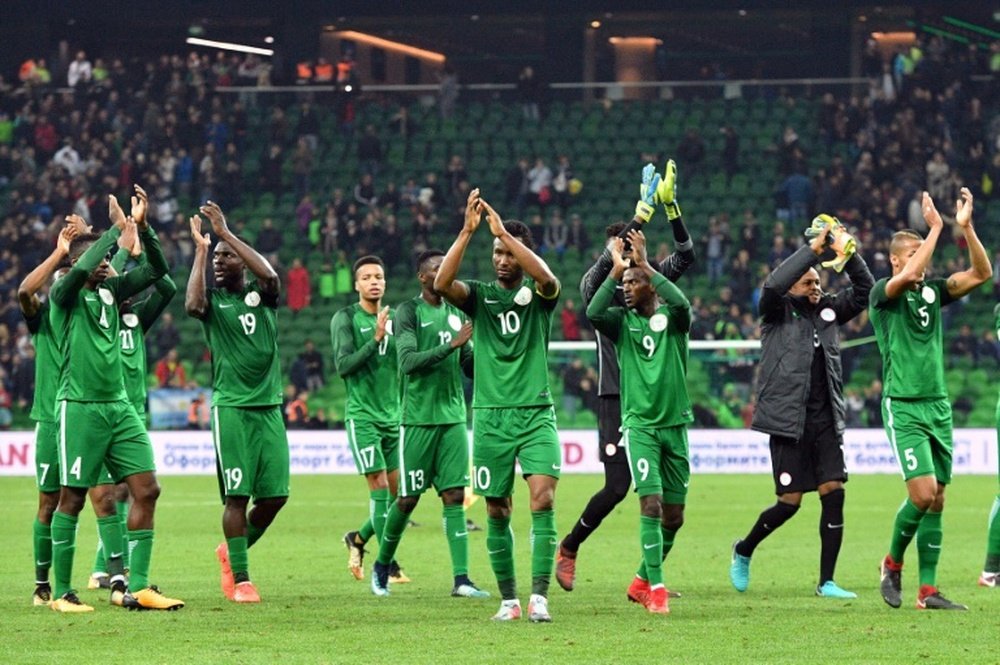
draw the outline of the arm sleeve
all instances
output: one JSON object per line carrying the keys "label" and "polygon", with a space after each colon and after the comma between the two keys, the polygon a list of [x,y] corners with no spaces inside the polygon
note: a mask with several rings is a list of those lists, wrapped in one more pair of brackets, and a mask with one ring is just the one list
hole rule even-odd
{"label": "arm sleeve", "polygon": [[845,268],[852,285],[847,289],[837,294],[834,299],[834,309],[837,314],[838,324],[846,323],[866,309],[869,301],[869,295],[874,285],[874,279],[862,257],[856,253],[846,263]]}
{"label": "arm sleeve", "polygon": [[886,293],[887,278],[884,278],[877,281],[872,288],[869,294],[869,303],[872,308],[882,308],[890,301]]}
{"label": "arm sleeve", "polygon": [[120,275],[124,274],[125,270],[130,254],[128,250],[120,247],[119,249],[115,254],[110,263],[115,272]]}
{"label": "arm sleeve", "polygon": [[472,341],[471,340],[461,347],[459,351],[460,355],[460,365],[464,374],[470,379],[474,377],[474,353]]}
{"label": "arm sleeve", "polygon": [[120,231],[115,226],[107,231],[84,252],[66,275],[57,280],[50,291],[50,297],[55,304],[62,306],[68,306],[75,298],[91,273],[101,262],[120,235]]}
{"label": "arm sleeve", "polygon": [[469,280],[464,282],[469,292],[467,297],[463,303],[457,307],[471,318],[474,318],[477,306],[478,293],[480,282],[476,280]]}
{"label": "arm sleeve", "polygon": [[759,303],[759,315],[766,319],[772,316],[783,308],[783,300],[788,291],[801,276],[811,267],[816,264],[818,257],[807,244],[802,246],[769,274],[763,285]]}
{"label": "arm sleeve", "polygon": [[116,299],[120,302],[138,293],[154,283],[167,273],[169,268],[157,237],[150,227],[140,233],[146,258],[146,262],[140,262],[139,266],[122,277],[115,278],[108,280],[110,288],[115,292]]}
{"label": "arm sleeve", "polygon": [[678,329],[684,332],[689,332],[691,325],[691,309],[689,301],[682,291],[672,282],[664,276],[655,273],[652,278],[652,283],[658,295],[666,302],[672,318]]}
{"label": "arm sleeve", "polygon": [[596,329],[613,341],[617,341],[619,336],[622,311],[620,307],[611,307],[615,292],[616,282],[609,277],[602,284],[587,307],[586,314]]}
{"label": "arm sleeve", "polygon": [[659,264],[654,266],[656,270],[672,282],[676,282],[686,271],[690,267],[694,264],[695,256],[692,242],[688,240],[687,249],[680,249],[671,254]]}
{"label": "arm sleeve", "polygon": [[598,260],[584,275],[581,281],[580,286],[581,296],[584,304],[588,306],[601,285],[610,273],[613,265],[610,252],[605,248]]}
{"label": "arm sleeve", "polygon": [[356,351],[354,345],[351,319],[346,312],[342,311],[336,314],[331,322],[331,339],[333,348],[335,368],[339,376],[345,378],[358,371],[374,354],[377,348],[377,343],[372,338]]}
{"label": "arm sleeve", "polygon": [[442,344],[424,351],[418,351],[417,328],[415,307],[410,303],[405,303],[396,310],[395,323],[397,329],[396,340],[397,357],[400,372],[407,375],[433,365],[449,355],[454,349],[448,344]]}
{"label": "arm sleeve", "polygon": [[143,331],[147,332],[170,303],[177,291],[177,286],[169,275],[165,275],[154,283],[154,291],[138,308],[138,314]]}

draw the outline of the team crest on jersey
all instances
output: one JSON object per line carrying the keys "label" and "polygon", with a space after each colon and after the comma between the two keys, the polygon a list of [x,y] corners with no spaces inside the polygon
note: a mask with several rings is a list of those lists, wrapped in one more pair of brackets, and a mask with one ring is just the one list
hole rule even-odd
{"label": "team crest on jersey", "polygon": [[102,287],[98,289],[98,294],[100,298],[103,303],[110,306],[114,304],[114,298],[111,292],[107,289]]}
{"label": "team crest on jersey", "polygon": [[138,326],[139,320],[137,315],[133,313],[128,313],[123,315],[122,320],[125,325],[129,328],[134,328]]}
{"label": "team crest on jersey", "polygon": [[256,307],[260,305],[261,299],[260,295],[257,291],[252,291],[247,293],[244,299],[245,304],[250,307]]}
{"label": "team crest on jersey", "polygon": [[386,321],[386,325],[385,327],[386,333],[390,336],[394,334],[393,331],[393,322],[391,319]]}
{"label": "team crest on jersey", "polygon": [[461,320],[456,314],[449,314],[447,318],[447,322],[449,327],[454,331],[460,331],[462,324]]}
{"label": "team crest on jersey", "polygon": [[827,322],[832,322],[835,320],[836,316],[835,312],[830,308],[824,308],[820,313],[820,318]]}
{"label": "team crest on jersey", "polygon": [[526,286],[522,286],[515,295],[513,300],[518,305],[525,306],[531,302],[533,295],[530,288]]}
{"label": "team crest on jersey", "polygon": [[934,303],[936,299],[936,294],[933,288],[928,286],[924,286],[921,292],[921,295],[924,301],[930,304]]}
{"label": "team crest on jersey", "polygon": [[649,325],[651,330],[655,332],[660,332],[666,329],[668,322],[667,316],[662,313],[655,313],[650,319]]}

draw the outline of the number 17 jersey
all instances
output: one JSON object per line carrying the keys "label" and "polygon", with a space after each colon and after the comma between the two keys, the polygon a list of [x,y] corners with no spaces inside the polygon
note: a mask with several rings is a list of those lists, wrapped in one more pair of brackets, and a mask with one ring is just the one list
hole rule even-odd
{"label": "number 17 jersey", "polygon": [[276,321],[277,299],[270,303],[256,282],[250,281],[241,292],[232,292],[222,289],[211,289],[207,293],[209,305],[202,323],[211,354],[213,374],[212,406],[252,407],[280,405],[282,401],[282,385],[277,344],[277,326]]}

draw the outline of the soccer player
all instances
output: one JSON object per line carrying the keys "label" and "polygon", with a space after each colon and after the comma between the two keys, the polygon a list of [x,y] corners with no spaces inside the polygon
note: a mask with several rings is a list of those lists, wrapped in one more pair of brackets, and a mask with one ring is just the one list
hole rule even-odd
{"label": "soccer player", "polygon": [[[344,379],[347,389],[345,416],[348,437],[359,474],[365,476],[370,496],[369,517],[357,531],[349,531],[343,538],[349,554],[348,569],[357,580],[363,579],[364,544],[374,535],[381,541],[390,502],[397,492],[399,475],[399,437],[400,409],[397,353],[391,308],[381,305],[386,286],[384,262],[379,258],[368,254],[354,263],[355,289],[359,295],[359,301],[338,311],[331,320],[331,335],[336,371]],[[390,563],[390,579],[397,583],[408,582],[396,563]]]}
{"label": "soccer player", "polygon": [[[142,423],[146,425],[147,369],[145,335],[176,294],[177,288],[169,274],[165,274],[153,284],[153,291],[149,296],[137,303],[127,300],[121,303],[119,339],[127,398],[136,410]],[[126,482],[114,485],[114,496],[116,511],[125,538],[122,557],[125,570],[129,568],[127,534],[128,490]],[[131,247],[123,247],[120,237],[118,251],[111,262],[112,269],[119,275],[124,274],[126,264],[130,258],[141,264],[148,263],[137,236]],[[107,549],[99,536],[97,553],[88,588],[103,588],[111,586],[106,570],[107,555],[118,548]],[[132,199],[132,215],[134,220],[143,221],[148,210],[148,200],[145,191],[135,184],[136,195]],[[72,216],[79,225],[85,223],[80,217]]]}
{"label": "soccer player", "polygon": [[[664,529],[674,533],[681,527],[690,473],[686,425],[694,420],[686,387],[686,373],[691,312],[690,304],[680,289],[650,265],[646,253],[646,241],[641,231],[633,229],[628,234],[634,264],[630,267],[623,255],[625,243],[618,237],[611,245],[612,270],[587,307],[586,313],[594,326],[615,344],[621,376],[622,432],[626,452],[640,503],[640,523],[641,563],[627,593],[629,600],[642,603],[650,613],[669,614],[668,593],[663,581]],[[617,281],[621,281],[625,307],[613,306]]]}
{"label": "soccer player", "polygon": [[[605,469],[605,485],[591,498],[570,533],[561,541],[556,560],[556,580],[565,591],[572,591],[575,585],[575,567],[579,547],[626,496],[631,484],[629,466],[621,444],[621,411],[618,362],[613,342],[597,331],[599,366],[598,406],[599,458]],[[672,230],[676,250],[653,268],[675,283],[694,262],[693,243],[685,226],[676,197],[677,169],[673,160],[669,160],[658,186],[642,191],[650,200],[637,203],[636,213],[629,228],[641,227],[648,222],[654,211],[652,204],[661,203]],[[583,302],[588,306],[596,292],[611,271],[612,263],[610,247],[614,238],[625,235],[625,223],[618,222],[606,227],[608,244],[597,261],[584,275],[580,285]],[[668,552],[676,535],[668,530],[664,534],[664,552]],[[625,306],[621,288],[616,287],[614,305]],[[648,167],[643,176],[653,170]]]}
{"label": "soccer player", "polygon": [[489,593],[478,589],[468,576],[468,533],[464,508],[465,488],[469,481],[469,462],[465,400],[460,371],[472,371],[471,325],[453,305],[443,302],[432,286],[445,253],[429,249],[417,257],[417,278],[421,286],[420,294],[398,306],[395,313],[397,356],[402,385],[402,422],[399,445],[399,494],[389,510],[372,575],[372,592],[380,596],[388,595],[390,565],[408,521],[422,494],[433,485],[441,498],[444,529],[450,552],[454,582],[451,594],[458,597],[487,598]]}
{"label": "soccer player", "polygon": [[[1000,574],[1000,492],[994,500],[989,517],[989,523],[986,558],[982,573],[978,581],[979,586],[995,588]],[[994,309],[994,329],[1000,338],[1000,303]],[[998,399],[996,417],[998,437],[1000,443],[1000,399]]]}
{"label": "soccer player", "polygon": [[[180,609],[184,602],[167,597],[149,583],[149,567],[153,542],[153,519],[159,491],[152,449],[148,435],[125,391],[119,340],[118,304],[146,288],[167,272],[167,265],[155,233],[143,219],[138,231],[148,254],[149,263],[121,276],[110,277],[106,255],[121,235],[128,237],[137,232],[136,223],[125,217],[113,196],[109,196],[109,213],[114,227],[100,236],[77,236],[70,245],[71,270],[52,286],[50,320],[54,337],[60,341],[61,363],[60,382],[56,397],[59,414],[60,500],[52,520],[52,553],[56,582],[51,607],[59,612],[88,612],[94,609],[82,603],[70,587],[78,516],[88,489],[97,483],[102,464],[106,465],[115,481],[126,480],[134,500],[128,515],[130,558],[130,589],[126,591],[115,583],[123,581],[122,557],[109,556],[109,573],[112,584],[112,602],[131,609]],[[102,537],[106,543],[117,543],[123,538],[116,518]],[[128,247],[134,240],[124,241]]]}
{"label": "soccer player", "polygon": [[901,575],[906,547],[916,536],[920,585],[916,602],[917,609],[963,610],[967,607],[946,599],[936,587],[936,571],[943,540],[942,515],[946,485],[952,481],[952,412],[944,379],[941,310],[989,280],[992,274],[990,260],[972,225],[973,196],[967,188],[962,188],[954,222],[963,234],[968,247],[970,268],[943,279],[925,280],[925,273],[944,224],[929,194],[923,193],[922,212],[930,231],[925,239],[909,229],[893,234],[890,246],[891,277],[877,281],[871,293],[869,309],[883,363],[882,415],[887,435],[903,472],[908,495],[896,514],[888,553],[881,563],[881,593],[886,603],[897,609],[902,603]]}
{"label": "soccer player", "polygon": [[[758,544],[798,512],[803,493],[817,491],[821,502],[820,524],[821,554],[817,596],[841,599],[855,598],[857,594],[843,589],[834,582],[834,573],[844,533],[844,483],[848,480],[843,451],[843,432],[846,426],[839,344],[840,327],[865,310],[874,280],[852,239],[833,216],[819,215],[813,226],[823,225],[816,236],[779,265],[764,281],[759,306],[762,331],[762,347],[756,403],[752,428],[770,435],[770,450],[777,503],[763,511],[748,534],[734,544],[730,569],[730,581],[740,593],[748,589],[750,559]],[[823,293],[815,265],[823,260],[824,267],[843,260],[852,287],[836,294]]]}
{"label": "soccer player", "polygon": [[[278,353],[276,313],[279,303],[279,277],[273,268],[262,256],[230,230],[221,208],[210,200],[198,210],[207,217],[217,238],[212,260],[215,289],[206,288],[206,272],[211,236],[201,232],[202,219],[197,214],[189,220],[195,252],[184,303],[188,315],[200,319],[211,354],[213,375],[212,428],[219,485],[224,504],[222,524],[225,541],[215,549],[221,568],[221,588],[226,598],[238,603],[260,603],[260,595],[249,575],[248,549],[263,536],[289,497],[290,463],[287,436],[281,413],[282,383]],[[255,503],[248,514],[250,499]]]}
{"label": "soccer player", "polygon": [[[547,358],[552,318],[561,285],[544,261],[532,251],[530,229],[519,221],[502,221],[498,213],[474,190],[468,195],[464,226],[439,267],[433,288],[470,317],[473,325],[474,357],[473,480],[475,492],[485,497],[488,515],[487,550],[503,601],[494,620],[516,620],[522,615],[517,593],[513,553],[513,533],[510,527],[515,460],[519,461],[529,489],[532,527],[532,590],[527,614],[532,622],[550,622],[547,595],[557,541],[553,506],[562,460],[549,381]],[[496,281],[458,281],[457,274],[467,247],[484,214],[494,238],[492,258]]]}

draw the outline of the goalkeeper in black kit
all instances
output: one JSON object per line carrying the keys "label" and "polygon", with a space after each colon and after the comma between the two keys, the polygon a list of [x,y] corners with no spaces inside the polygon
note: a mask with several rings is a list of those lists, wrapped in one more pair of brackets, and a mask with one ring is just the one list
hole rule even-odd
{"label": "goalkeeper in black kit", "polygon": [[[765,280],[759,305],[762,334],[760,364],[757,383],[757,404],[751,428],[769,434],[776,503],[762,512],[748,534],[733,545],[729,579],[736,590],[744,593],[749,585],[750,560],[757,546],[798,511],[804,492],[818,491],[821,503],[820,530],[821,545],[820,570],[816,596],[839,599],[851,599],[857,596],[834,583],[834,572],[844,532],[844,487],[847,477],[843,448],[845,414],[838,328],[865,310],[874,281],[864,260],[856,252],[856,242],[836,218],[825,214],[817,216],[806,233],[812,240],[779,265]],[[852,286],[834,295],[822,292],[819,273],[814,266],[819,263],[838,272],[846,270]]]}
{"label": "goalkeeper in black kit", "polygon": [[[613,341],[595,330],[599,356],[598,419],[599,441],[599,457],[605,468],[605,484],[590,500],[571,531],[561,542],[557,552],[556,567],[557,582],[564,590],[572,591],[575,584],[575,570],[577,554],[580,546],[627,495],[632,479],[621,437],[621,415],[619,366]],[[639,198],[631,224],[618,222],[607,227],[608,244],[597,261],[583,276],[580,287],[584,306],[588,305],[611,271],[613,264],[610,246],[615,237],[625,238],[631,228],[645,228],[658,206],[662,206],[673,233],[675,251],[661,262],[652,264],[654,269],[675,283],[694,262],[693,243],[683,222],[676,195],[677,169],[674,160],[668,160],[662,177],[650,163],[643,170]],[[664,558],[672,545],[683,517],[663,524]],[[626,307],[620,284],[615,291],[613,306]]]}

